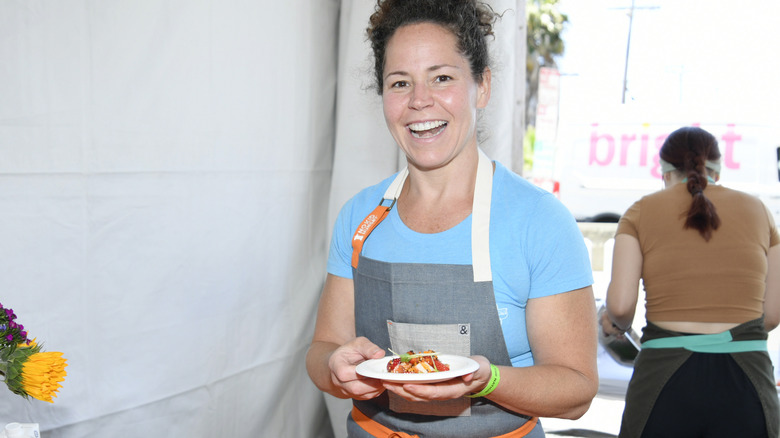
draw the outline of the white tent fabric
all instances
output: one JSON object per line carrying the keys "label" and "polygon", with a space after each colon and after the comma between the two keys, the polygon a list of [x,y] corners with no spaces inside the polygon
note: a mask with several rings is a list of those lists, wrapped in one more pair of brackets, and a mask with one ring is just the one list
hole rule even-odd
{"label": "white tent fabric", "polygon": [[[384,127],[379,98],[366,89],[370,79],[363,30],[374,0],[207,1],[33,0],[0,2],[0,303],[15,310],[19,321],[50,351],[63,351],[68,361],[68,375],[54,404],[23,400],[0,387],[0,425],[13,421],[39,423],[43,438],[153,436],[192,437],[332,437],[324,397],[307,378],[303,362],[313,327],[318,296],[324,277],[329,234],[338,207],[359,188],[377,181],[397,169],[398,155]],[[511,152],[514,109],[515,41],[518,15],[513,1],[492,1],[496,10],[506,10],[496,39],[493,99],[483,121],[488,133],[485,151],[508,165],[519,158]]]}

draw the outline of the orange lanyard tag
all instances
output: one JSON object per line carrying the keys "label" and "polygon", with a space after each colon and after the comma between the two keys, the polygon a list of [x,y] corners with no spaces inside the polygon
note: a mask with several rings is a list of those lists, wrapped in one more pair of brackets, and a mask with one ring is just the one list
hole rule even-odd
{"label": "orange lanyard tag", "polygon": [[395,203],[395,199],[390,206],[379,205],[361,222],[353,236],[352,241],[353,252],[352,255],[351,264],[353,268],[357,268],[359,256],[366,238],[387,215]]}

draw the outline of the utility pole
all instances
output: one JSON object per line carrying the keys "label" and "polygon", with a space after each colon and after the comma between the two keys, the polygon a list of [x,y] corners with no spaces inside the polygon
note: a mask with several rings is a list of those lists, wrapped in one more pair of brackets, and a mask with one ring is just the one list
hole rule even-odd
{"label": "utility pole", "polygon": [[514,87],[515,91],[514,108],[512,146],[512,155],[511,168],[520,175],[523,175],[524,160],[523,151],[523,144],[525,136],[525,121],[528,116],[525,114],[526,102],[526,73],[527,37],[526,0],[516,0],[515,10],[518,11],[516,15],[515,52],[515,64]]}
{"label": "utility pole", "polygon": [[635,10],[635,0],[632,0],[631,4],[631,8],[629,14],[629,22],[627,42],[624,69],[624,74],[622,92],[622,98],[621,103],[625,105],[625,100],[627,88],[627,82],[628,64],[630,49],[631,37],[631,33],[633,25],[633,18]]}
{"label": "utility pole", "polygon": [[[658,6],[636,7],[635,0],[631,0],[631,4],[628,15],[629,15],[629,22],[627,42],[625,61],[624,68],[624,74],[622,90],[622,99],[621,103],[625,104],[626,95],[627,89],[627,81],[629,58],[631,43],[631,36],[633,24],[633,18],[634,14],[637,9],[658,9]],[[625,8],[612,8],[615,9],[627,9]]]}

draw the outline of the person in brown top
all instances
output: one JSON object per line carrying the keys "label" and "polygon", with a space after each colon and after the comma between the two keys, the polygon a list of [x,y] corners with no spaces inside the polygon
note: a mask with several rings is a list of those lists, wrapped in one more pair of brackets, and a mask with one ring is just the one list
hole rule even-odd
{"label": "person in brown top", "polygon": [[780,430],[780,413],[771,360],[766,350],[767,333],[778,325],[780,317],[780,239],[773,218],[760,200],[750,195],[718,185],[720,154],[715,136],[698,127],[683,127],[670,134],[659,151],[665,189],[642,198],[629,208],[619,222],[615,240],[611,281],[607,293],[607,305],[600,322],[605,335],[620,336],[631,326],[637,303],[640,278],[645,286],[647,325],[643,328],[642,345],[627,392],[620,437],[777,437]]}

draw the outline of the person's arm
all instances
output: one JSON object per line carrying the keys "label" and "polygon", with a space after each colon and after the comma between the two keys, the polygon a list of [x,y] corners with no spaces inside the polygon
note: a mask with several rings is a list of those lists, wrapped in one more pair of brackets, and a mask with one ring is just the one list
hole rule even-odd
{"label": "person's arm", "polygon": [[775,245],[768,250],[767,257],[768,264],[767,269],[766,287],[764,299],[764,312],[765,320],[764,324],[767,331],[775,329],[780,323],[780,245]]}
{"label": "person's arm", "polygon": [[[534,355],[535,365],[528,367],[499,366],[500,381],[496,389],[486,397],[510,410],[527,415],[576,419],[582,416],[587,410],[598,389],[598,377],[596,363],[597,346],[595,305],[592,288],[588,287],[564,293],[529,300],[526,311],[529,342]],[[480,366],[476,372],[461,379],[453,379],[444,383],[426,385],[416,384],[385,384],[389,389],[407,399],[417,401],[450,399],[481,391],[486,385],[491,375],[489,361],[482,356],[474,356]]]}
{"label": "person's arm", "polygon": [[328,274],[320,300],[313,338],[306,357],[306,365],[310,378],[319,389],[340,398],[371,399],[385,391],[380,380],[366,379],[356,374],[355,367],[364,360],[384,357],[384,351],[364,337],[356,338],[354,314],[354,289],[353,280]]}
{"label": "person's arm", "polygon": [[502,378],[498,388],[487,398],[512,410],[534,416],[555,417],[574,419],[581,417],[588,409],[598,389],[598,377],[596,361],[597,339],[595,304],[592,288],[588,287],[577,290],[528,300],[526,315],[529,340],[534,357],[534,366],[522,368],[500,367]]}
{"label": "person's arm", "polygon": [[[635,314],[638,298],[639,282],[641,278],[643,259],[639,242],[634,236],[626,234],[618,234],[615,238],[613,254],[612,275],[610,283],[607,290],[606,307],[601,323],[604,334],[611,335],[623,333],[630,328]],[[617,325],[617,330],[613,325]]]}

